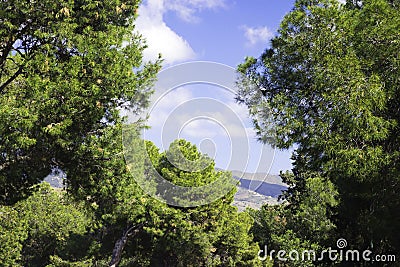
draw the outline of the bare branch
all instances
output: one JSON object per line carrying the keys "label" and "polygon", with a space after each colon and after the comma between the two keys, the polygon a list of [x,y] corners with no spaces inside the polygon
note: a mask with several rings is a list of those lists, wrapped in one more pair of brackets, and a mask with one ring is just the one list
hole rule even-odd
{"label": "bare branch", "polygon": [[124,247],[128,241],[128,237],[136,235],[139,231],[139,230],[143,225],[143,223],[140,224],[136,226],[133,226],[124,231],[122,237],[116,241],[113,251],[112,257],[110,262],[109,267],[117,267],[121,259],[122,254]]}

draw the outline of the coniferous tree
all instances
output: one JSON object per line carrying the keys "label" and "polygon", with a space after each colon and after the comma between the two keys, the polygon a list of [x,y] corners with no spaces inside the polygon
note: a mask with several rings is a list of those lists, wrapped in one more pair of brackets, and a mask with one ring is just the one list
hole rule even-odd
{"label": "coniferous tree", "polygon": [[[284,18],[277,35],[259,59],[250,58],[238,68],[243,75],[242,88],[239,99],[248,105],[261,140],[270,141],[279,148],[288,148],[295,144],[294,167],[291,174],[282,176],[291,186],[286,196],[289,202],[287,208],[296,212],[318,206],[312,202],[307,204],[309,187],[321,178],[325,182],[321,192],[338,191],[339,205],[327,202],[325,217],[336,225],[336,234],[330,234],[331,242],[317,235],[326,246],[334,246],[337,238],[346,238],[350,249],[370,249],[376,254],[398,254],[400,236],[396,228],[400,219],[399,185],[400,169],[399,132],[400,112],[399,69],[398,52],[400,48],[398,30],[400,26],[399,1],[349,1],[344,5],[335,0],[303,1],[299,0],[292,11]],[[325,199],[316,194],[315,199]]]}

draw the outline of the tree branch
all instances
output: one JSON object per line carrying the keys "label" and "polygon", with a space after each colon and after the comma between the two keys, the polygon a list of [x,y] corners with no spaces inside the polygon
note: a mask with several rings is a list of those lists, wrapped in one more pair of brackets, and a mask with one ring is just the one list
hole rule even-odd
{"label": "tree branch", "polygon": [[16,40],[20,39],[23,34],[25,34],[25,33],[31,25],[31,23],[29,20],[28,23],[24,26],[18,31],[16,32],[14,31],[11,35],[9,40],[3,51],[1,51],[0,58],[0,66],[3,67],[8,56],[11,51]]}
{"label": "tree branch", "polygon": [[6,86],[7,86],[14,80],[22,73],[22,69],[23,69],[21,65],[18,70],[5,82],[0,86],[0,94],[2,93]]}
{"label": "tree branch", "polygon": [[7,44],[4,49],[5,50],[1,51],[0,58],[0,66],[3,67],[8,56],[13,47],[14,41],[12,38]]}
{"label": "tree branch", "polygon": [[121,238],[117,240],[114,246],[113,252],[111,260],[109,264],[109,267],[117,267],[121,259],[122,254],[124,247],[128,241],[128,237],[135,235],[139,232],[139,230],[143,225],[143,223],[140,224],[136,226],[133,226],[125,230]]}

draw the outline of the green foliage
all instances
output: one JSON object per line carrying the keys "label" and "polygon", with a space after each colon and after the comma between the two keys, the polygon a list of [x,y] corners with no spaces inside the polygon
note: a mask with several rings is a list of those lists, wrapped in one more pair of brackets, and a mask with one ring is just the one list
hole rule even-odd
{"label": "green foliage", "polygon": [[[55,168],[63,170],[67,175],[69,188],[76,190],[86,186],[83,181],[91,181],[90,174],[84,171],[86,161],[91,161],[92,165],[107,160],[107,154],[103,153],[104,137],[114,130],[112,127],[120,123],[118,108],[125,107],[135,111],[146,106],[150,92],[148,88],[159,68],[158,64],[142,64],[141,53],[145,46],[143,40],[135,33],[133,24],[139,1],[58,1],[6,1],[0,3],[2,25],[0,27],[0,178],[1,203],[11,204],[28,195],[30,186],[39,182]],[[103,143],[97,140],[103,138]]]}
{"label": "green foliage", "polygon": [[[300,191],[298,187],[290,189],[284,193],[286,200],[282,205],[270,206],[266,205],[259,210],[249,210],[250,215],[254,218],[254,224],[252,231],[254,238],[259,244],[261,248],[266,246],[269,252],[282,250],[288,253],[293,250],[297,251],[300,255],[298,260],[282,261],[275,259],[274,261],[287,266],[313,266],[313,259],[305,258],[304,261],[301,257],[303,251],[315,251],[316,255],[324,249],[332,246],[330,243],[334,234],[335,227],[330,216],[332,215],[331,208],[337,206],[337,192],[334,186],[329,180],[314,176],[310,176],[301,181],[304,188]],[[288,181],[294,176],[290,172],[282,175]]]}
{"label": "green foliage", "polygon": [[147,179],[153,177],[156,188],[148,189],[157,195],[161,196],[161,200],[171,205],[187,207],[203,205],[211,202],[227,195],[232,195],[232,190],[236,188],[237,182],[229,173],[221,171],[215,171],[215,163],[208,156],[200,154],[195,146],[184,140],[176,140],[170,144],[169,149],[163,153],[157,154],[158,149],[152,144],[147,143],[150,168],[148,172]]}
{"label": "green foliage", "polygon": [[90,228],[92,221],[84,212],[83,206],[72,201],[65,196],[65,193],[51,188],[48,183],[42,183],[30,197],[19,202],[14,207],[1,206],[4,218],[0,223],[3,242],[1,242],[0,253],[5,257],[2,257],[2,266],[43,266],[49,263],[50,256],[60,255],[71,260],[75,260],[80,257],[85,257],[85,251],[80,251],[88,241],[85,235]]}
{"label": "green foliage", "polygon": [[[139,135],[140,123],[125,127],[119,111],[125,107],[134,113],[147,106],[150,85],[160,67],[159,62],[142,64],[142,54],[145,44],[139,35],[135,34],[133,25],[139,1],[77,1],[57,2],[45,0],[28,2],[14,1],[1,2],[0,52],[0,167],[1,215],[4,219],[1,223],[1,250],[2,260],[6,266],[105,266],[112,261],[121,266],[147,266],[160,263],[173,266],[253,266],[257,264],[257,246],[248,233],[251,226],[251,218],[245,214],[239,214],[231,204],[235,190],[229,173],[215,170],[213,161],[199,153],[194,146],[182,140],[173,143],[167,152],[161,153],[153,146],[145,146]],[[146,195],[149,189],[156,193],[163,193],[158,185],[150,180],[155,170],[168,181],[177,185],[196,188],[212,184],[207,190],[193,196],[200,199],[214,187],[223,193],[226,186],[231,186],[228,195],[222,194],[214,203],[192,208],[171,207]],[[55,169],[66,174],[66,192],[55,191],[43,183],[38,189],[34,186]],[[190,191],[176,200],[180,204],[187,204]],[[143,191],[136,182],[149,180]],[[177,161],[182,165],[174,166]]]}
{"label": "green foliage", "polygon": [[60,257],[56,256],[50,256],[50,260],[51,264],[47,265],[47,267],[86,267],[93,266],[93,264],[92,260],[88,260],[77,262],[73,262],[62,260]]}
{"label": "green foliage", "polygon": [[[253,220],[245,213],[238,213],[236,208],[231,205],[236,188],[234,188],[225,196],[209,204],[196,207],[175,207],[151,200],[143,200],[151,203],[146,212],[148,212],[143,229],[146,233],[139,233],[138,237],[127,245],[127,257],[136,260],[135,264],[140,262],[140,266],[156,266],[160,265],[175,266],[257,266],[258,262],[257,258],[258,246],[252,241],[252,237],[249,231]],[[170,145],[170,149],[162,153],[150,142],[146,142],[146,147],[152,165],[147,167],[153,167],[171,182],[183,184],[187,186],[200,186],[219,178],[222,172],[214,170],[214,162],[199,153],[196,147],[184,140],[177,140]],[[202,167],[196,171],[192,169],[185,170],[181,169],[186,160],[192,161],[197,160],[199,165],[186,165],[190,167]],[[230,172],[224,174],[231,178]],[[179,163],[184,163],[178,167]]]}
{"label": "green foliage", "polygon": [[[70,220],[73,213],[52,194],[48,194],[49,207],[40,206],[43,220],[36,219],[33,210],[27,226],[20,226],[31,234],[29,238],[18,234],[8,240],[13,243],[23,240],[23,260],[33,265],[42,265],[51,261],[53,265],[100,263],[107,264],[115,241],[129,223],[139,224],[146,207],[141,201],[143,195],[126,166],[122,146],[122,122],[119,111],[126,108],[135,113],[147,106],[151,83],[160,67],[159,63],[142,63],[142,52],[146,45],[139,35],[135,33],[133,24],[139,4],[136,0],[88,1],[52,1],[8,1],[0,3],[1,25],[0,30],[0,178],[1,204],[10,206],[12,211],[21,205],[34,190],[32,186],[40,182],[55,169],[66,173],[66,187],[71,201],[84,201],[84,206],[79,206],[80,211],[88,212],[93,219],[89,228],[84,231],[78,226],[68,235],[59,229],[71,230],[63,222]],[[10,262],[17,262],[20,258],[20,248],[15,245],[15,252],[10,255]],[[62,219],[59,224],[51,218]],[[6,230],[13,226],[4,224]],[[12,219],[14,213],[6,213]]]}
{"label": "green foliage", "polygon": [[[22,262],[23,260],[25,266],[34,266],[41,265],[49,260],[49,255],[58,255],[66,257],[83,256],[81,251],[82,245],[78,245],[78,242],[86,243],[84,236],[89,228],[91,223],[91,219],[85,215],[83,206],[75,204],[63,196],[64,194],[51,189],[49,184],[44,183],[40,186],[39,190],[26,200],[19,204],[23,218],[28,221],[29,236],[24,242]],[[72,244],[77,247],[71,247]]]}
{"label": "green foliage", "polygon": [[[323,245],[333,246],[335,238],[346,238],[352,249],[370,249],[377,253],[397,253],[399,249],[399,234],[395,227],[399,222],[400,204],[398,196],[400,171],[399,158],[400,115],[399,66],[398,53],[400,49],[399,38],[400,18],[398,1],[349,1],[345,6],[331,0],[299,1],[282,22],[278,34],[271,42],[271,47],[266,50],[259,59],[250,58],[237,69],[243,74],[239,99],[248,105],[261,140],[268,141],[280,148],[288,148],[295,145],[293,174],[283,176],[291,186],[286,196],[289,203],[288,208],[305,221],[311,218],[311,223],[300,223],[301,228],[293,232],[302,237],[304,232],[317,230],[316,225],[320,225],[321,229],[315,241]],[[333,224],[337,227],[336,234],[330,233]],[[337,189],[339,203],[333,198]],[[327,241],[326,236],[331,236],[331,242]],[[311,237],[307,233],[305,240]]]}
{"label": "green foliage", "polygon": [[4,206],[0,206],[0,264],[3,266],[17,266],[21,259],[22,243],[28,236],[27,227],[27,222],[19,217],[18,211],[10,207]]}

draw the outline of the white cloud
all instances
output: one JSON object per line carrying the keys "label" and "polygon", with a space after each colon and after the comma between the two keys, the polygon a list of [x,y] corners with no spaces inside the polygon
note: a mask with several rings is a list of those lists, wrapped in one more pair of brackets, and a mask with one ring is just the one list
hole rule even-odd
{"label": "white cloud", "polygon": [[201,138],[214,138],[217,136],[221,135],[225,135],[225,132],[221,129],[219,125],[212,121],[204,119],[199,119],[197,120],[193,120],[191,121],[187,124],[185,126],[182,130],[182,135],[186,136],[203,139]]}
{"label": "white cloud", "polygon": [[136,22],[136,28],[140,34],[142,34],[146,41],[148,48],[145,49],[143,53],[145,61],[156,60],[161,53],[165,65],[170,65],[176,63],[196,59],[196,54],[190,45],[186,40],[171,29],[163,20],[163,16],[166,12],[171,11],[176,12],[181,19],[190,22],[198,21],[198,18],[195,16],[196,12],[206,9],[211,9],[225,6],[224,1],[226,0],[148,0],[143,2],[139,9],[139,16]]}
{"label": "white cloud", "polygon": [[241,26],[242,30],[244,30],[244,34],[247,40],[247,43],[249,46],[253,46],[258,43],[265,43],[274,36],[273,32],[266,27],[267,26],[259,27],[255,27]]}
{"label": "white cloud", "polygon": [[209,112],[203,109],[199,109],[195,106],[191,107],[189,106],[186,112],[178,114],[175,116],[173,121],[178,125],[185,126],[183,131],[185,135],[194,138],[205,137],[213,138],[217,136],[228,138],[243,138],[246,140],[249,138],[255,138],[255,134],[254,129],[250,126],[249,119],[246,115],[246,113],[237,113],[237,111],[241,111],[243,107],[235,107],[232,101],[232,107],[230,103],[222,104],[218,111],[214,110]]}
{"label": "white cloud", "polygon": [[165,11],[164,6],[164,0],[148,0],[147,3],[142,5],[139,10],[139,16],[136,22],[136,28],[143,36],[146,40],[148,47],[143,51],[144,61],[154,60],[153,61],[157,59],[160,52],[164,60],[164,64],[172,64],[193,59],[197,56],[189,44],[189,43],[167,26],[163,19],[163,15]]}
{"label": "white cloud", "polygon": [[195,15],[196,12],[206,9],[214,9],[224,7],[226,7],[225,0],[165,0],[168,5],[168,9],[175,11],[179,16],[182,19],[189,22],[197,22],[198,18]]}

